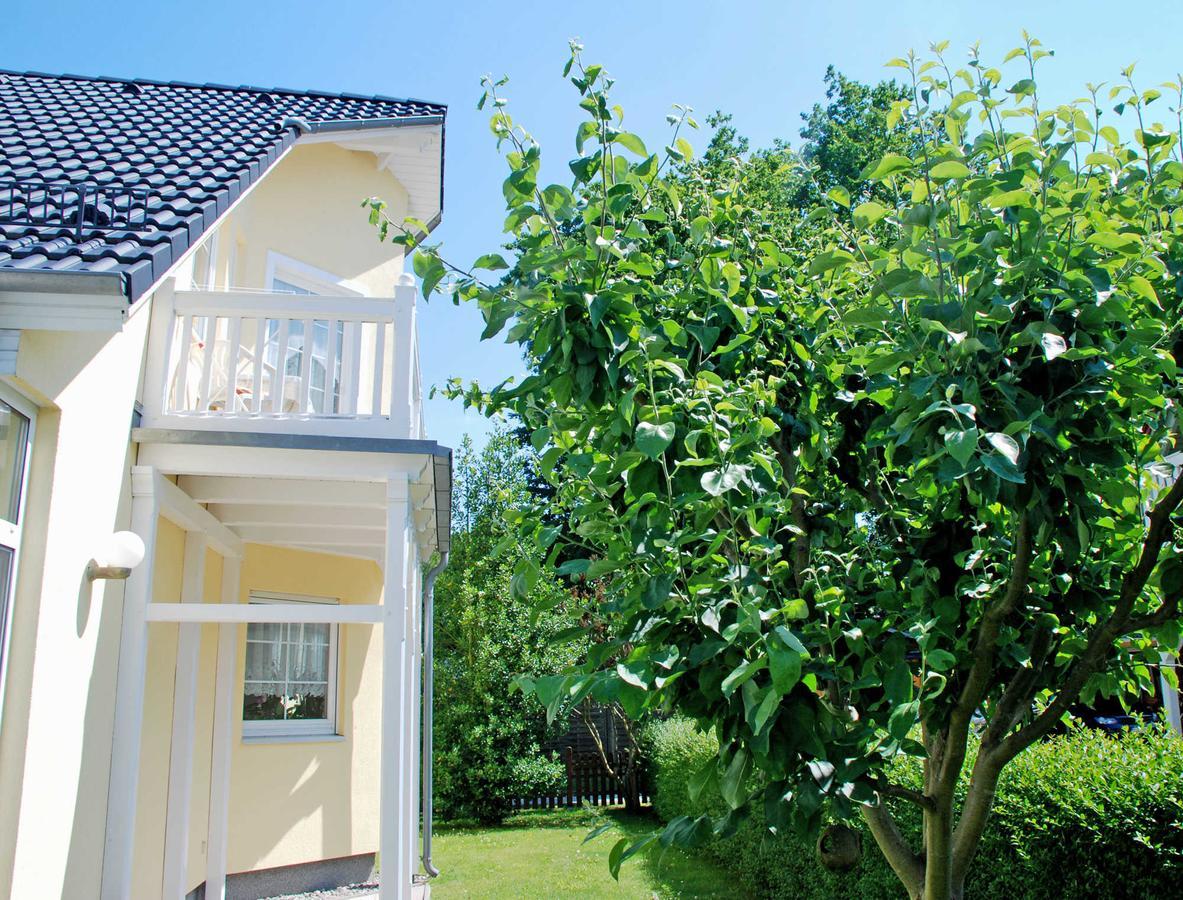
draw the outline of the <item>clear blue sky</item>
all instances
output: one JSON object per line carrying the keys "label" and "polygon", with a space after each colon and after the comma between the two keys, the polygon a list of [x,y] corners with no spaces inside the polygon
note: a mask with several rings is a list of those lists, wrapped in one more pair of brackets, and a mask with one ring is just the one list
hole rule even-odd
{"label": "clear blue sky", "polygon": [[[998,0],[992,3],[957,0],[707,2],[703,0],[572,3],[556,0],[402,2],[398,0],[214,0],[130,3],[119,0],[7,2],[3,12],[4,68],[391,94],[448,102],[446,199],[443,223],[436,233],[450,257],[467,261],[499,245],[502,214],[500,183],[504,171],[486,125],[487,115],[474,110],[482,73],[508,74],[513,113],[543,144],[545,177],[563,178],[578,117],[574,90],[559,79],[569,37],[581,37],[589,60],[601,62],[618,79],[617,100],[625,107],[628,125],[654,146],[664,134],[664,116],[672,102],[688,103],[703,115],[717,108],[733,113],[736,125],[759,147],[777,137],[796,138],[800,113],[821,97],[821,78],[828,63],[863,81],[886,77],[885,60],[945,38],[954,50],[980,39],[986,54],[999,61],[1025,27],[1057,52],[1040,76],[1041,90],[1060,100],[1078,97],[1086,81],[1113,80],[1122,66],[1136,60],[1142,84],[1157,84],[1183,69],[1183,4],[1158,2],[1151,7],[1093,0]],[[421,317],[425,382],[438,384],[451,375],[493,383],[522,369],[514,349],[480,341],[480,314],[435,299]],[[438,398],[428,406],[428,432],[453,447],[465,431],[482,436],[487,423]]]}

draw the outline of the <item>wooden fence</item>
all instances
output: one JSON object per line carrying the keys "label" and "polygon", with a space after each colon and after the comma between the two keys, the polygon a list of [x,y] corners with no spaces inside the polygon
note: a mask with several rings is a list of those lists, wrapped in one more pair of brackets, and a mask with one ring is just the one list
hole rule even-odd
{"label": "wooden fence", "polygon": [[[583,805],[604,806],[623,805],[634,808],[651,801],[649,787],[644,771],[635,771],[625,779],[616,778],[610,774],[598,753],[577,754],[572,747],[567,747],[563,754],[566,770],[566,789],[549,794],[520,798],[515,802],[515,807],[521,809],[548,809],[578,807]],[[619,770],[622,760],[613,759],[613,768]]]}

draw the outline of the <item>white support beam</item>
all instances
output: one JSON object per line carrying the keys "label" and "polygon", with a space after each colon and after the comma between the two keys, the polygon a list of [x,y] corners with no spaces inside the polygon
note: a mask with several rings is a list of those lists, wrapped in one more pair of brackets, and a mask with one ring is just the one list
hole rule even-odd
{"label": "white support beam", "polygon": [[226,503],[209,506],[209,511],[228,527],[279,525],[291,526],[300,525],[321,529],[341,527],[384,531],[386,523],[385,511],[379,508],[335,506],[286,506],[275,504]]}
{"label": "white support beam", "polygon": [[156,491],[160,501],[160,514],[187,532],[204,533],[209,543],[220,555],[241,558],[244,552],[242,540],[178,486],[162,476],[157,475]]}
{"label": "white support beam", "polygon": [[178,486],[198,503],[236,505],[274,505],[282,507],[302,506],[359,507],[380,510],[384,521],[386,505],[385,487],[380,483],[360,481],[340,481],[330,482],[309,480],[248,477],[225,477],[181,475]]}
{"label": "white support beam", "polygon": [[234,604],[218,603],[150,603],[145,611],[149,622],[245,624],[249,623],[330,624],[384,624],[383,606],[375,604],[322,604],[300,603]]}
{"label": "white support beam", "polygon": [[[189,831],[195,733],[195,718],[201,631],[201,625],[190,622],[180,624],[177,644],[165,833],[162,897],[166,900],[183,900],[187,892]],[[190,530],[186,535],[182,577],[182,605],[200,605],[204,598],[205,570],[207,543],[205,533]]]}
{"label": "white support beam", "polygon": [[[207,857],[205,895],[206,900],[226,900],[226,883],[232,743],[236,708],[238,703],[237,684],[238,624],[222,623],[219,628],[217,664],[215,686],[207,844]],[[241,564],[238,559],[224,558],[221,605],[239,607],[240,580]]]}
{"label": "white support beam", "polygon": [[239,526],[235,529],[244,541],[254,543],[298,543],[302,544],[313,543],[325,546],[384,548],[383,531],[352,527],[322,527],[318,521],[303,521],[284,524]]}
{"label": "white support beam", "polygon": [[410,739],[404,693],[407,655],[406,621],[411,549],[413,538],[408,479],[404,473],[392,473],[388,482],[388,517],[384,574],[382,655],[380,814],[379,852],[382,862],[379,892],[379,900],[407,900],[411,885],[411,871],[404,831],[411,825],[406,819],[405,774],[403,768],[405,743]]}
{"label": "white support beam", "polygon": [[154,488],[159,482],[153,469],[137,466],[132,469],[130,527],[145,542],[146,558],[130,575],[125,585],[115,702],[110,776],[108,793],[101,891],[101,900],[126,900],[131,894],[136,799],[140,764],[140,747],[143,717],[148,633],[146,613],[152,592],[159,504]]}

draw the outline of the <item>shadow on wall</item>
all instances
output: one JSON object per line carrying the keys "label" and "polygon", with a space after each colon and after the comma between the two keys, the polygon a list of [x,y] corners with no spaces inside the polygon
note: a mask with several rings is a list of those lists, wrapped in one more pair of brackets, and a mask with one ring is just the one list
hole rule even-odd
{"label": "shadow on wall", "polygon": [[[113,733],[113,698],[116,687],[124,591],[124,581],[90,581],[80,572],[81,581],[76,618],[77,637],[82,638],[89,627],[97,627],[96,653],[88,685],[78,783],[78,801],[75,808],[65,874],[65,885],[93,884],[101,873],[103,841]],[[125,489],[120,496],[120,504],[110,530],[115,531],[130,519],[129,494]],[[132,450],[130,445],[123,472],[130,472]],[[98,622],[93,622],[97,600]]]}

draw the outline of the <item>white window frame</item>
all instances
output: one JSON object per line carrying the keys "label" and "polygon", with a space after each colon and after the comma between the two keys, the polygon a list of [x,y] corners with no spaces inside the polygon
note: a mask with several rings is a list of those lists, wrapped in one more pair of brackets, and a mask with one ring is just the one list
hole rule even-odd
{"label": "white window frame", "polygon": [[24,396],[15,392],[6,384],[0,382],[0,398],[28,420],[19,491],[19,498],[16,523],[0,517],[0,544],[12,551],[12,562],[10,567],[5,606],[0,612],[0,692],[0,721],[3,720],[4,699],[6,695],[7,673],[21,556],[21,536],[25,524],[29,479],[37,420],[37,406]]}
{"label": "white window frame", "polygon": [[363,296],[362,292],[348,285],[347,280],[335,274],[269,249],[266,257],[265,272],[265,283],[267,291],[274,291],[276,279],[304,288],[317,295],[334,296]]}
{"label": "white window frame", "polygon": [[[332,738],[341,734],[338,721],[339,667],[339,626],[335,623],[329,623],[329,659],[327,667],[326,704],[326,719],[248,720],[242,717],[242,736],[244,741],[280,741],[316,738]],[[305,603],[309,604],[336,605],[340,599],[262,591],[251,591],[249,597],[250,604]],[[239,716],[243,716],[242,704],[246,694],[246,669],[244,652],[243,670],[244,674],[243,687],[240,693]],[[246,634],[249,640],[249,626]]]}

